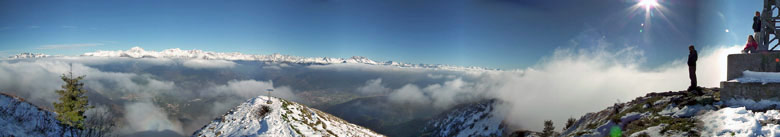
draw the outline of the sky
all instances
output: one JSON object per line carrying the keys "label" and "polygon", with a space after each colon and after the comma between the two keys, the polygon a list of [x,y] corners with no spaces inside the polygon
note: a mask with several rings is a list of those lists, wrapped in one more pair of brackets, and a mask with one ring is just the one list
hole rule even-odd
{"label": "sky", "polygon": [[721,0],[701,2],[694,0],[658,0],[660,6],[648,10],[636,7],[638,0],[568,0],[560,1],[538,0],[481,0],[429,1],[407,0],[385,1],[317,0],[289,1],[264,0],[252,1],[102,1],[80,0],[74,1],[0,0],[0,55],[8,56],[24,52],[42,53],[54,55],[77,55],[98,50],[126,50],[135,46],[150,50],[160,50],[172,48],[193,49],[222,52],[240,52],[250,54],[269,54],[274,53],[310,57],[340,57],[363,56],[379,61],[397,61],[411,63],[463,65],[505,69],[522,69],[538,63],[560,48],[570,48],[591,47],[600,42],[610,43],[608,49],[624,49],[621,47],[636,47],[644,52],[645,62],[641,64],[650,68],[686,58],[688,45],[695,44],[699,49],[744,44],[744,39],[750,32],[752,13],[761,7],[761,1],[731,1]]}

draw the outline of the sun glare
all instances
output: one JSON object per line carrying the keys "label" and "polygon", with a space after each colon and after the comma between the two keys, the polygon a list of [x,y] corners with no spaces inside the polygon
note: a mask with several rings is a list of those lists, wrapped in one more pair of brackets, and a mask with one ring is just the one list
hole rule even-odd
{"label": "sun glare", "polygon": [[643,7],[647,10],[648,10],[655,7],[659,5],[660,4],[656,1],[658,0],[640,0],[638,4],[639,6]]}

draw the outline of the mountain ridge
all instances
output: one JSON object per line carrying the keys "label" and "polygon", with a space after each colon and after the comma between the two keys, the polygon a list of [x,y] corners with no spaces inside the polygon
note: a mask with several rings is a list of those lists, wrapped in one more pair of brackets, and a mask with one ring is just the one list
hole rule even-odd
{"label": "mountain ridge", "polygon": [[165,58],[188,59],[226,60],[262,61],[298,63],[307,64],[359,64],[380,65],[410,68],[424,68],[450,70],[477,70],[482,71],[497,70],[499,69],[491,69],[483,67],[469,67],[449,65],[439,64],[412,64],[400,62],[390,61],[381,62],[372,60],[362,56],[353,56],[349,58],[316,57],[306,57],[287,55],[276,53],[268,55],[254,54],[245,54],[237,52],[232,52],[228,53],[222,52],[215,52],[199,50],[184,50],[177,48],[167,49],[160,51],[148,51],[140,47],[132,47],[131,49],[127,50],[105,51],[101,50],[94,52],[83,53],[81,56],[108,57],[148,58]]}
{"label": "mountain ridge", "polygon": [[232,109],[195,132],[191,136],[364,136],[369,137],[384,136],[364,127],[347,122],[337,117],[315,109],[293,102],[273,97],[259,96],[248,100],[240,105]]}

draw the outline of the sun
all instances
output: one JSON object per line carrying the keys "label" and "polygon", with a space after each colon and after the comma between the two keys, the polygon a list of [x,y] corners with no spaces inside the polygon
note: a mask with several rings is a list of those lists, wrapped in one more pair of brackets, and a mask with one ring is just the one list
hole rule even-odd
{"label": "sun", "polygon": [[658,1],[656,0],[640,0],[638,4],[639,6],[643,7],[647,10],[651,10],[650,9],[655,7],[659,5]]}

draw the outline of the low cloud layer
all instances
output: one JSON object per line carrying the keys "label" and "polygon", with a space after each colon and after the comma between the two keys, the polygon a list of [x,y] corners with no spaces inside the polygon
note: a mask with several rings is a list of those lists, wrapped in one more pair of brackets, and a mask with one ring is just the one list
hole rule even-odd
{"label": "low cloud layer", "polygon": [[[126,116],[121,118],[126,122],[121,129],[122,135],[152,131],[158,132],[171,131],[181,135],[187,135],[209,121],[249,98],[267,94],[266,89],[274,89],[272,96],[305,103],[308,99],[317,99],[321,102],[332,101],[327,95],[333,95],[337,99],[344,95],[353,96],[368,96],[385,95],[392,105],[421,105],[443,110],[459,104],[484,99],[499,99],[505,102],[496,113],[507,116],[507,122],[518,128],[541,130],[543,120],[550,119],[561,125],[569,116],[577,118],[585,113],[601,110],[618,101],[624,102],[651,92],[684,90],[688,85],[687,68],[683,58],[655,68],[641,68],[645,57],[642,51],[633,47],[614,47],[606,42],[593,46],[580,46],[585,48],[561,48],[531,67],[523,69],[502,71],[457,71],[356,64],[311,65],[245,62],[241,63],[219,60],[185,60],[158,58],[143,58],[139,59],[94,57],[63,57],[27,60],[0,60],[0,92],[9,92],[23,97],[37,105],[49,106],[58,98],[54,92],[63,83],[58,77],[69,70],[68,64],[72,62],[75,75],[87,75],[85,83],[91,92],[98,94],[94,99],[109,100],[108,106],[112,105],[121,108],[109,108],[113,111],[122,111]],[[700,50],[698,73],[700,86],[717,87],[719,82],[725,79],[725,62],[727,54],[739,52],[739,46],[725,48],[705,49]]]}
{"label": "low cloud layer", "polygon": [[[160,66],[173,67],[179,64],[183,66],[188,63],[178,63],[174,60],[166,59],[117,59],[86,57],[64,57],[33,60],[10,60],[0,61],[0,92],[10,93],[20,96],[37,105],[47,108],[52,108],[51,103],[57,101],[58,96],[54,91],[64,84],[59,77],[68,72],[72,63],[73,76],[87,75],[83,81],[90,95],[91,104],[103,106],[114,106],[110,109],[114,113],[122,113],[118,119],[120,124],[116,132],[120,135],[125,135],[172,132],[183,136],[188,135],[209,121],[249,98],[266,94],[265,89],[272,88],[276,90],[271,95],[291,100],[299,100],[292,92],[291,88],[284,86],[276,87],[269,81],[243,80],[232,80],[222,84],[206,82],[200,82],[205,88],[200,89],[178,84],[174,81],[164,80],[159,76],[146,73],[136,73],[103,71],[85,64],[95,65],[116,64],[134,64],[133,67],[151,67]],[[195,98],[209,105],[210,109],[199,107],[195,110],[184,110]],[[186,68],[222,69],[225,67],[203,66],[185,66]],[[179,112],[193,112],[204,111],[209,113],[200,113],[183,114]],[[218,64],[218,66],[231,66],[231,63]],[[191,120],[181,121],[186,118]]]}
{"label": "low cloud layer", "polygon": [[196,59],[188,59],[190,60],[183,61],[182,64],[183,66],[195,69],[214,69],[227,68],[231,68],[235,66],[237,64],[233,62],[225,60],[214,60]]}
{"label": "low cloud layer", "polygon": [[168,130],[175,132],[182,135],[186,135],[190,133],[184,133],[182,129],[181,123],[177,120],[171,120],[166,112],[149,102],[138,102],[134,103],[130,103],[125,106],[126,115],[125,119],[130,124],[123,126],[121,130],[125,130],[124,132],[130,133],[139,132],[153,131],[160,132]]}
{"label": "low cloud layer", "polygon": [[[642,51],[632,47],[627,47],[617,50],[607,50],[607,45],[584,49],[568,48],[555,50],[554,55],[546,58],[540,63],[525,69],[504,71],[465,72],[455,78],[439,83],[423,85],[409,84],[391,91],[388,95],[390,101],[403,104],[431,105],[437,108],[447,108],[457,104],[483,99],[495,98],[507,102],[495,113],[505,113],[508,122],[515,128],[521,128],[535,130],[542,130],[543,120],[553,120],[557,123],[563,123],[566,118],[573,117],[578,118],[588,112],[599,111],[619,101],[624,102],[646,94],[652,92],[677,91],[686,89],[689,83],[687,66],[682,59],[671,62],[656,68],[640,68],[644,56]],[[707,49],[700,51],[697,74],[700,86],[709,87],[718,87],[720,81],[725,80],[726,55],[739,52],[739,46],[723,48]],[[368,87],[372,89],[381,89],[386,87],[376,87],[382,83],[377,80],[369,80],[361,89]],[[441,75],[428,75],[432,79],[442,79]]]}
{"label": "low cloud layer", "polygon": [[357,91],[361,93],[371,95],[380,94],[384,94],[389,91],[390,91],[390,89],[385,87],[386,86],[382,85],[382,79],[380,78],[376,78],[378,79],[374,79],[367,81],[366,81],[365,85],[358,88]]}

